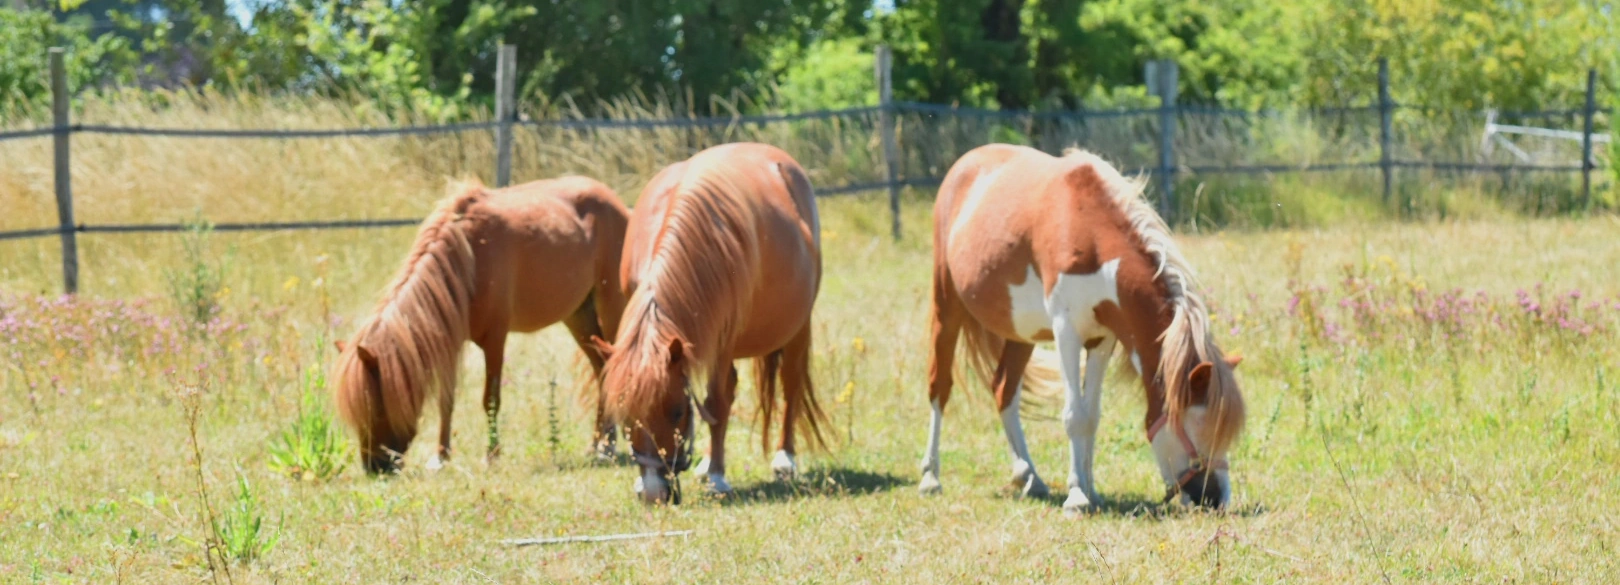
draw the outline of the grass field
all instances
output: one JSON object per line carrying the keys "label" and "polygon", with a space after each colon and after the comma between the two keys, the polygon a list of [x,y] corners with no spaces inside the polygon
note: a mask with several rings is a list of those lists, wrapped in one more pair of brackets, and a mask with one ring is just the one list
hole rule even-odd
{"label": "grass field", "polygon": [[[1612,582],[1620,573],[1615,507],[1620,504],[1620,283],[1620,219],[1525,219],[1494,210],[1447,222],[1375,223],[1352,202],[1299,194],[1265,201],[1281,215],[1332,219],[1333,227],[1287,231],[1210,231],[1179,238],[1212,300],[1220,345],[1247,356],[1238,374],[1249,404],[1248,428],[1231,458],[1236,483],[1230,512],[1210,513],[1159,506],[1160,483],[1141,429],[1143,393],[1132,378],[1109,379],[1096,466],[1103,509],[1080,518],[1063,515],[1060,500],[1020,501],[1006,485],[1011,462],[987,391],[961,387],[945,418],[942,496],[923,499],[915,490],[928,410],[925,400],[929,193],[911,193],[903,206],[906,235],[891,241],[885,200],[861,197],[822,199],[826,273],[816,314],[814,375],[831,418],[829,450],[805,456],[803,477],[788,484],[772,480],[746,397],[732,431],[734,498],[693,500],[678,508],[641,506],[630,494],[633,466],[595,466],[585,454],[589,419],[574,398],[586,368],[561,329],[510,343],[502,428],[506,457],[489,467],[477,389],[459,394],[453,464],[428,473],[426,440],[409,453],[402,477],[365,478],[350,451],[335,474],[278,468],[284,432],[328,419],[319,375],[399,263],[414,229],[199,235],[90,234],[81,238],[82,295],[59,299],[60,265],[54,238],[0,243],[0,582],[1032,582],[1287,581],[1310,582]],[[76,136],[74,161],[79,220],[91,223],[174,221],[199,213],[212,221],[421,216],[441,193],[445,175],[486,171],[490,151],[476,137],[446,141],[215,142]],[[329,127],[390,122],[333,104],[175,99],[159,108],[87,104],[86,122],[212,127]],[[524,146],[515,176],[535,178],[573,171],[599,176],[629,198],[683,137],[627,136],[586,149],[577,142]],[[54,225],[47,141],[0,145],[0,230]],[[1049,484],[1062,485],[1067,442],[1050,406],[1026,425],[1036,463]],[[685,538],[519,549],[498,543],[507,538],[655,531],[692,530]],[[816,151],[811,174],[821,182],[869,163],[864,139]],[[482,385],[481,359],[469,348],[461,388]],[[223,562],[205,549],[226,550],[251,559]]]}
{"label": "grass field", "polygon": [[[1238,373],[1250,405],[1249,429],[1231,457],[1236,485],[1232,511],[1220,515],[1159,506],[1156,473],[1139,425],[1144,402],[1134,380],[1108,382],[1097,472],[1106,506],[1088,517],[1065,517],[1058,500],[1024,501],[1010,496],[1006,449],[987,393],[975,387],[956,394],[946,418],[942,497],[923,498],[914,491],[925,426],[926,200],[907,202],[905,240],[890,242],[878,199],[823,200],[827,275],[818,304],[815,375],[833,422],[831,449],[807,456],[805,476],[789,484],[771,480],[750,423],[733,425],[735,498],[697,499],[677,508],[643,506],[630,495],[632,466],[593,466],[585,455],[588,419],[572,399],[582,368],[563,332],[548,331],[512,344],[503,428],[507,457],[488,467],[481,459],[485,437],[476,390],[459,395],[454,463],[438,472],[424,472],[425,442],[411,451],[403,477],[366,478],[353,462],[332,480],[303,481],[270,470],[272,440],[298,417],[302,373],[332,358],[323,336],[347,333],[395,266],[412,230],[210,236],[205,259],[229,255],[219,318],[203,332],[184,325],[162,274],[184,267],[183,236],[97,235],[84,239],[87,294],[69,301],[38,294],[58,287],[52,240],[2,244],[0,335],[9,356],[0,385],[0,582],[183,582],[209,579],[202,543],[209,539],[186,412],[195,407],[202,477],[214,516],[245,509],[276,544],[256,559],[227,566],[234,582],[495,582],[570,580],[660,582],[1345,581],[1604,582],[1619,574],[1614,507],[1620,503],[1620,372],[1615,372],[1620,296],[1611,276],[1620,256],[1613,218],[1341,227],[1316,231],[1207,234],[1180,239],[1215,303],[1222,346],[1248,356]],[[512,549],[501,538],[691,529],[689,538]],[[1028,423],[1036,464],[1057,485],[1067,447],[1056,420]],[[468,349],[463,389],[482,383],[477,350]],[[241,478],[251,486],[251,506],[236,496]]]}

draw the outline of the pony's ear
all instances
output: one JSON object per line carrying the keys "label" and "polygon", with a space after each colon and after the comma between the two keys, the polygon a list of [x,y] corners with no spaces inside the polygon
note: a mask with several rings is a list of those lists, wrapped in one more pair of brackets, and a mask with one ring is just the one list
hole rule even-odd
{"label": "pony's ear", "polygon": [[613,349],[611,344],[599,336],[593,334],[588,340],[590,348],[597,352],[603,360],[610,359],[613,353]]}
{"label": "pony's ear", "polygon": [[334,340],[333,344],[336,349],[340,354],[346,351],[347,347],[347,342],[343,340],[339,339],[340,340]]}
{"label": "pony's ear", "polygon": [[681,367],[686,358],[686,351],[685,344],[678,338],[671,338],[668,349],[670,358],[669,363],[671,369],[677,369]]}
{"label": "pony's ear", "polygon": [[363,345],[356,343],[354,346],[357,355],[363,363],[375,366],[379,361],[373,352]]}
{"label": "pony's ear", "polygon": [[1223,357],[1226,364],[1231,368],[1236,368],[1244,359],[1242,355],[1235,353],[1234,354]]}
{"label": "pony's ear", "polygon": [[1207,393],[1208,387],[1213,371],[1213,365],[1209,362],[1203,362],[1193,368],[1189,375],[1189,379],[1191,391],[1194,397],[1202,397]]}

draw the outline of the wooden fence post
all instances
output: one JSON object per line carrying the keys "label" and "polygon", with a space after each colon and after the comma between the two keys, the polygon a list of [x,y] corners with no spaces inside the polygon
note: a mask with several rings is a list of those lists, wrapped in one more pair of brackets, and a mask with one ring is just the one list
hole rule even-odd
{"label": "wooden fence post", "polygon": [[48,50],[52,97],[55,193],[58,211],[62,253],[64,288],[65,294],[75,294],[78,290],[78,261],[72,197],[70,163],[70,96],[67,86],[63,47],[53,47]]}
{"label": "wooden fence post", "polygon": [[1597,74],[1595,69],[1589,69],[1587,78],[1582,149],[1582,201],[1583,211],[1589,212],[1591,208],[1591,172],[1595,167],[1592,155],[1592,149],[1594,126],[1594,118],[1596,111],[1595,94],[1596,78]]}
{"label": "wooden fence post", "polygon": [[1384,206],[1389,206],[1392,196],[1393,161],[1390,146],[1392,135],[1392,116],[1394,104],[1390,94],[1388,61],[1386,57],[1378,57],[1378,92],[1380,119],[1380,166],[1382,174]]}
{"label": "wooden fence post", "polygon": [[1178,111],[1176,105],[1179,71],[1177,63],[1171,60],[1158,60],[1148,62],[1145,78],[1150,86],[1150,93],[1157,94],[1161,101],[1159,109],[1159,180],[1161,195],[1159,205],[1161,217],[1168,223],[1172,222],[1176,208],[1174,202],[1173,182],[1175,173],[1174,144],[1174,130]]}
{"label": "wooden fence post", "polygon": [[898,241],[901,237],[900,198],[900,186],[898,176],[899,157],[895,133],[895,112],[893,107],[892,84],[892,55],[887,45],[878,45],[875,54],[875,80],[879,91],[880,105],[880,126],[883,154],[892,220],[893,238]]}
{"label": "wooden fence post", "polygon": [[513,127],[515,116],[516,46],[504,43],[499,46],[496,75],[496,144],[497,152],[496,187],[504,187],[510,184],[512,160]]}

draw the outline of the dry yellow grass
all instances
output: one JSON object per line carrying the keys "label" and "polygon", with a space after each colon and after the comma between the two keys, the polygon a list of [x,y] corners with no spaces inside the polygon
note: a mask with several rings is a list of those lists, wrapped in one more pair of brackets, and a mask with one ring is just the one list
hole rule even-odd
{"label": "dry yellow grass", "polygon": [[[570,399],[581,368],[565,333],[549,331],[511,343],[503,422],[506,459],[486,467],[477,352],[469,349],[456,416],[456,460],[438,473],[424,472],[425,448],[412,450],[403,477],[375,481],[350,468],[331,482],[295,482],[267,470],[268,445],[296,415],[299,373],[330,358],[324,315],[330,310],[340,334],[369,307],[411,239],[411,228],[211,236],[215,254],[231,253],[223,317],[243,328],[192,337],[158,321],[175,313],[163,274],[178,267],[180,235],[85,235],[83,299],[58,306],[29,296],[58,291],[59,268],[52,238],[0,244],[0,504],[0,582],[172,582],[208,579],[200,545],[205,533],[179,392],[204,382],[199,438],[213,510],[226,508],[234,479],[249,478],[280,544],[256,561],[230,567],[237,582],[523,581],[710,582],[1250,581],[1355,582],[1455,581],[1608,582],[1619,573],[1620,534],[1609,512],[1620,504],[1620,372],[1616,372],[1618,240],[1614,218],[1345,226],[1304,231],[1206,234],[1179,239],[1217,306],[1221,345],[1249,357],[1238,371],[1253,415],[1231,462],[1237,482],[1232,513],[1212,514],[1157,507],[1157,476],[1140,429],[1141,391],[1131,379],[1108,381],[1096,468],[1105,509],[1083,518],[1065,517],[1056,501],[1010,498],[1005,442],[983,389],[958,391],[945,419],[943,496],[923,499],[914,490],[926,425],[927,194],[913,194],[904,207],[907,233],[899,244],[887,238],[886,203],[876,196],[822,200],[827,273],[816,313],[816,379],[833,420],[834,447],[806,458],[806,477],[786,485],[770,479],[764,455],[744,449],[731,469],[739,497],[669,508],[645,508],[630,496],[631,469],[587,463],[587,414]],[[422,214],[439,194],[444,176],[478,169],[488,157],[435,160],[436,145],[366,141],[240,143],[109,139],[76,158],[84,221],[176,221],[200,206],[215,221]],[[675,148],[607,142],[520,166],[519,179],[572,170],[604,174],[625,195]],[[1,146],[0,227],[51,225],[45,145],[35,159],[10,142]],[[1484,289],[1505,325],[1474,319],[1455,337],[1436,334],[1415,312],[1412,289]],[[1599,328],[1586,337],[1522,315],[1513,293],[1546,282],[1544,304],[1572,289],[1604,305],[1589,315]],[[1357,329],[1338,305],[1345,265],[1388,288],[1393,304],[1381,329]],[[517,549],[497,544],[503,538],[692,529],[691,538]],[[1027,424],[1037,466],[1056,486],[1068,445],[1054,420]],[[1323,316],[1347,329],[1332,340],[1310,333],[1308,318],[1287,309],[1291,295],[1322,286]],[[292,123],[297,107],[277,105],[263,118],[172,120],[221,127]],[[141,298],[139,331],[111,330],[97,315]],[[752,424],[734,424],[734,445],[756,445]],[[334,117],[345,113],[315,115],[308,126],[330,126]],[[151,338],[174,344],[147,353]],[[554,404],[561,424],[545,422]]]}

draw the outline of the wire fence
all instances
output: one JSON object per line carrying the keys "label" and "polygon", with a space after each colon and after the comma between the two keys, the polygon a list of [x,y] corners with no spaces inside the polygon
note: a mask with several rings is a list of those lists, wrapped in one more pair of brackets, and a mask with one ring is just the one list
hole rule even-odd
{"label": "wire fence", "polygon": [[[895,101],[876,106],[799,113],[695,118],[508,120],[454,124],[322,129],[256,129],[168,128],[66,123],[66,103],[59,100],[56,126],[0,131],[0,142],[52,138],[58,155],[57,182],[72,182],[66,162],[74,135],[228,141],[357,139],[509,132],[511,153],[521,157],[562,156],[585,149],[604,159],[607,170],[639,177],[651,158],[671,162],[703,148],[728,142],[751,141],[780,145],[803,164],[821,196],[888,191],[898,234],[898,194],[901,189],[938,186],[951,164],[972,148],[995,142],[1025,144],[1056,155],[1069,146],[1085,147],[1129,172],[1147,174],[1155,184],[1154,196],[1166,218],[1210,213],[1207,203],[1175,195],[1189,187],[1225,182],[1220,198],[1242,197],[1237,181],[1334,175],[1376,193],[1381,178],[1384,203],[1410,207],[1423,186],[1408,187],[1397,174],[1483,177],[1524,195],[1534,209],[1570,209],[1590,204],[1591,174],[1597,166],[1593,143],[1606,143],[1613,109],[1597,108],[1590,94],[1584,108],[1504,112],[1461,111],[1395,104],[1387,98],[1387,76],[1381,74],[1380,103],[1357,107],[1253,111],[1174,103],[1173,88],[1159,87],[1160,106],[1151,108],[1063,111],[1001,111]],[[64,238],[64,268],[71,292],[77,269],[68,267],[73,234],[175,232],[193,228],[185,223],[88,224],[72,222],[72,188],[58,184],[58,207],[64,220],[57,226],[0,231],[0,241],[57,236]],[[311,221],[257,221],[213,224],[215,231],[313,230],[399,227],[418,224],[421,217]],[[1500,132],[1523,132],[1538,129],[1517,143]]]}

